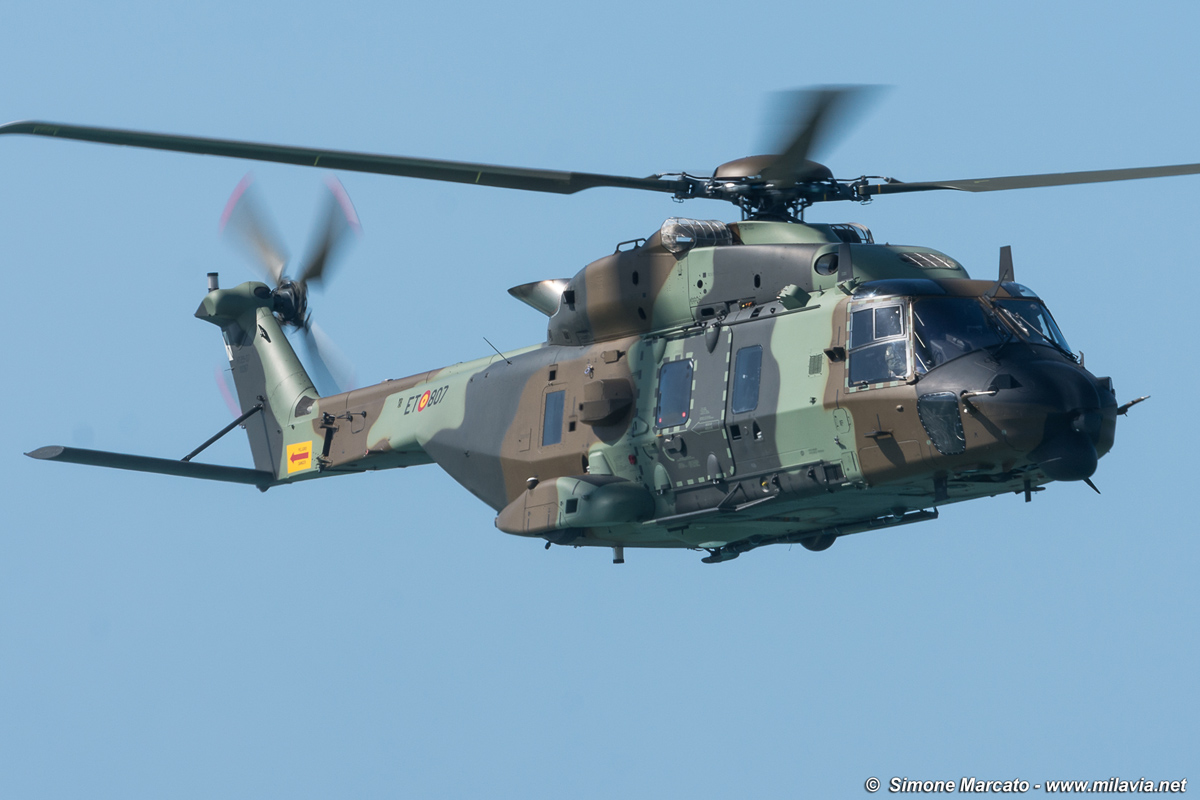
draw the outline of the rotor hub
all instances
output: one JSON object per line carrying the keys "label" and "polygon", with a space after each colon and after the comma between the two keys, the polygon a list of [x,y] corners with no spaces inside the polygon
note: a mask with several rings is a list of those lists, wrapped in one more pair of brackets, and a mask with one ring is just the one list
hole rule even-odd
{"label": "rotor hub", "polygon": [[[758,155],[741,158],[722,164],[716,168],[712,177],[716,180],[731,180],[756,178],[762,180],[770,180],[770,169],[780,158],[774,155]],[[793,170],[792,180],[798,183],[811,182],[825,182],[835,180],[832,171],[824,165],[808,159],[803,159]]]}
{"label": "rotor hub", "polygon": [[282,323],[302,327],[305,323],[307,308],[307,291],[304,283],[285,278],[271,294],[273,302],[272,309]]}

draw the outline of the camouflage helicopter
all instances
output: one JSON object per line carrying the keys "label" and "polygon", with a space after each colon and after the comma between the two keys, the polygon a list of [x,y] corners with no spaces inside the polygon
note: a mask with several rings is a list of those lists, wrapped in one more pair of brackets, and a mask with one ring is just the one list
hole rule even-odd
{"label": "camouflage helicopter", "polygon": [[[824,551],[840,536],[934,519],[939,505],[1006,493],[1031,495],[1053,481],[1087,481],[1114,442],[1116,419],[1145,397],[1118,405],[1112,380],[1088,372],[1035,292],[1015,281],[1010,249],[1002,247],[995,279],[972,279],[958,260],[929,247],[879,244],[862,224],[805,222],[804,209],[820,201],[868,201],[879,195],[938,190],[979,192],[1200,173],[1200,164],[916,183],[869,175],[845,181],[807,156],[857,96],[853,88],[810,91],[780,154],[732,160],[705,177],[673,172],[643,178],[506,167],[35,122],[2,124],[0,134],[24,134],[562,194],[603,186],[663,192],[678,200],[706,198],[730,201],[742,211],[736,223],[670,217],[649,237],[624,242],[568,279],[535,280],[508,291],[549,318],[546,342],[322,397],[283,332],[286,327],[312,332],[307,315],[307,284],[318,280],[341,229],[331,221],[316,256],[292,279],[254,221],[246,229],[263,254],[270,280],[221,289],[214,272],[195,316],[221,328],[240,404],[240,416],[181,461],[52,445],[27,454],[35,458],[272,487],[328,476],[435,463],[495,511],[499,530],[560,545],[610,547],[618,564],[629,546],[706,550],[705,563],[724,562],[763,545],[789,543]],[[240,424],[248,434],[254,469],[196,463],[192,457]]]}

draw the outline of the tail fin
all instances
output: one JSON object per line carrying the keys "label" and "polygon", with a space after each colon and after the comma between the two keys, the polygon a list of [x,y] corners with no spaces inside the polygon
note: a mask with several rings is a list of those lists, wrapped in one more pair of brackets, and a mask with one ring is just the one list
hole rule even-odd
{"label": "tail fin", "polygon": [[283,463],[285,444],[284,430],[299,416],[305,416],[319,397],[313,383],[284,334],[273,312],[271,290],[264,284],[250,281],[228,290],[214,289],[204,299],[194,316],[221,327],[242,413],[261,405],[261,413],[253,414],[244,422],[256,470],[269,472],[278,478],[285,478],[291,470]]}

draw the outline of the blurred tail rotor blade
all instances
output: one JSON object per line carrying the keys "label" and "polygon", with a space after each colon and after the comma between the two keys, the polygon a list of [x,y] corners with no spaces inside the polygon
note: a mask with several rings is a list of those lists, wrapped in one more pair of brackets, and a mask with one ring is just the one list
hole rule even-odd
{"label": "blurred tail rotor blade", "polygon": [[320,283],[325,277],[335,254],[345,241],[347,234],[360,232],[361,228],[355,209],[341,183],[333,176],[328,177],[326,183],[329,193],[326,198],[323,214],[324,221],[320,225],[317,240],[309,250],[310,254],[298,278],[301,283]]}
{"label": "blurred tail rotor blade", "polygon": [[277,287],[281,284],[287,259],[286,250],[279,244],[279,240],[262,207],[253,188],[252,175],[248,173],[236,187],[227,204],[221,218],[220,227],[221,231],[237,241],[241,247],[248,247],[260,271],[270,284]]}
{"label": "blurred tail rotor blade", "polygon": [[356,375],[352,364],[318,325],[310,321],[303,329],[303,338],[312,377],[319,393],[323,396],[352,390],[356,385]]}
{"label": "blurred tail rotor blade", "polygon": [[844,133],[853,123],[862,109],[879,94],[879,86],[832,86],[813,90],[804,90],[782,93],[776,101],[778,109],[775,125],[777,136],[774,148],[770,151],[781,154],[764,172],[764,177],[778,183],[792,182],[805,171],[807,161],[820,151],[831,139]]}
{"label": "blurred tail rotor blade", "polygon": [[224,368],[217,366],[214,369],[214,377],[219,390],[233,418],[239,417],[242,413],[239,408],[229,384],[228,371],[228,367]]}

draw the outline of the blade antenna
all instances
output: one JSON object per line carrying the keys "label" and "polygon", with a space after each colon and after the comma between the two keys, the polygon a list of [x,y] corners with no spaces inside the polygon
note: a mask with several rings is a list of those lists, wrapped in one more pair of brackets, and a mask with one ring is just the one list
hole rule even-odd
{"label": "blade antenna", "polygon": [[988,290],[985,295],[989,299],[994,298],[1001,286],[1005,282],[1013,282],[1014,278],[1014,272],[1011,246],[1005,245],[1000,248],[1000,254],[998,275],[998,279]]}
{"label": "blade antenna", "polygon": [[501,358],[505,360],[506,364],[510,365],[513,363],[508,358],[503,355],[503,353],[496,348],[486,337],[482,337],[489,345]]}

